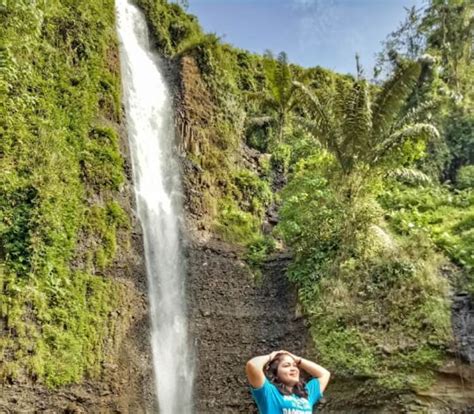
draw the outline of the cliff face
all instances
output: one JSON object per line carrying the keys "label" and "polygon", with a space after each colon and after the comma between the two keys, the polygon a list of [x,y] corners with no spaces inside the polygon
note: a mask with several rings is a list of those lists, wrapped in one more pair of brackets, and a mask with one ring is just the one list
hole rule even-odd
{"label": "cliff face", "polygon": [[126,136],[120,101],[120,70],[115,29],[114,2],[46,3],[17,1],[1,6],[0,38],[6,42],[2,49],[2,102],[0,106],[2,138],[0,142],[0,218],[0,403],[0,412],[144,412],[153,404],[145,274],[140,230],[133,212],[134,201]]}
{"label": "cliff face", "polygon": [[276,257],[266,262],[260,280],[255,280],[247,266],[232,247],[216,239],[204,240],[193,239],[188,247],[188,287],[191,335],[194,340],[197,373],[195,393],[196,413],[242,413],[257,412],[251,400],[244,370],[245,364],[252,356],[265,354],[277,349],[287,349],[302,355],[308,355],[308,338],[303,319],[296,314],[296,295],[288,284],[285,274],[287,258]]}
{"label": "cliff face", "polygon": [[[207,188],[199,179],[202,170],[185,158],[183,164],[186,199],[186,225],[188,273],[187,287],[191,337],[193,338],[197,369],[195,387],[196,412],[200,414],[256,412],[249,391],[244,372],[245,363],[250,357],[277,349],[286,349],[317,359],[305,320],[300,314],[295,291],[286,278],[286,269],[292,258],[281,253],[270,257],[263,263],[261,278],[255,278],[244,260],[242,248],[228,244],[202,224],[209,212],[203,206],[200,197]],[[335,372],[325,397],[317,411],[329,413],[396,413],[405,412],[468,413],[474,402],[473,368],[459,360],[449,360],[439,371],[434,385],[427,390],[416,392],[391,392],[373,386],[368,378],[342,378]],[[193,133],[193,125],[198,125],[200,130],[208,121],[210,116],[202,116],[210,106],[208,92],[193,58],[185,57],[177,65],[178,80],[177,99],[177,125],[178,137],[184,151],[196,151],[202,144],[200,135]],[[455,302],[453,317],[456,337],[461,340],[463,353],[469,355],[472,324],[471,307],[464,296]],[[248,162],[247,156],[242,152],[242,162]]]}
{"label": "cliff face", "polygon": [[[87,378],[81,383],[51,388],[47,387],[28,377],[9,379],[0,385],[0,412],[5,413],[27,412],[66,413],[145,413],[152,409],[154,402],[154,392],[152,371],[151,352],[149,344],[149,328],[146,278],[141,230],[134,215],[134,198],[127,138],[124,128],[124,118],[114,125],[120,133],[120,148],[125,161],[124,169],[126,172],[125,181],[117,200],[130,218],[132,223],[130,230],[120,232],[117,237],[119,241],[115,260],[101,273],[103,277],[122,287],[121,293],[109,315],[110,327],[109,335],[103,344],[106,357],[101,363],[99,377]],[[88,239],[81,239],[77,249],[86,252],[90,248]],[[83,265],[79,259],[74,265],[79,267]]]}

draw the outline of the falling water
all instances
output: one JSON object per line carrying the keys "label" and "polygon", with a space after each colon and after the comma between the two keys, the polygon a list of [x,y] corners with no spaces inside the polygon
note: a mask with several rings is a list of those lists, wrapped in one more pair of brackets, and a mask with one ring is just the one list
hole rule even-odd
{"label": "falling water", "polygon": [[143,229],[151,318],[151,338],[156,392],[160,414],[186,414],[192,412],[192,384],[193,380],[192,359],[188,348],[184,288],[184,271],[179,241],[180,193],[179,169],[173,152],[174,134],[172,107],[168,91],[160,70],[160,59],[151,51],[145,19],[141,12],[126,0],[116,0],[124,98],[126,108],[128,133],[131,150],[138,214]]}

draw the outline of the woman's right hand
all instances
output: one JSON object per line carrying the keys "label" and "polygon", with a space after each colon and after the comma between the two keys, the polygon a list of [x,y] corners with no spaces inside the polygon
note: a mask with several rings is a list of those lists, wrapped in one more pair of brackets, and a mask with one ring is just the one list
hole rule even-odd
{"label": "woman's right hand", "polygon": [[279,351],[275,351],[271,352],[268,356],[269,356],[269,362],[273,360],[276,356],[277,355],[283,353],[292,355],[287,351],[283,350],[277,350]]}
{"label": "woman's right hand", "polygon": [[269,362],[272,361],[279,352],[280,351],[275,351],[271,352],[269,355],[268,353],[269,361]]}

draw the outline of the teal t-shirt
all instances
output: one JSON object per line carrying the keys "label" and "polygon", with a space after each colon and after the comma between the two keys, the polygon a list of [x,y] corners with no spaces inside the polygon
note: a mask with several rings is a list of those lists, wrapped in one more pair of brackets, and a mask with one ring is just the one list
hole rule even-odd
{"label": "teal t-shirt", "polygon": [[276,386],[275,387],[267,378],[261,388],[251,390],[252,395],[256,402],[259,409],[260,414],[305,414],[312,413],[312,407],[319,401],[322,396],[319,380],[317,378],[313,378],[305,385],[308,392],[308,399],[300,397],[294,394],[287,396],[280,393]]}

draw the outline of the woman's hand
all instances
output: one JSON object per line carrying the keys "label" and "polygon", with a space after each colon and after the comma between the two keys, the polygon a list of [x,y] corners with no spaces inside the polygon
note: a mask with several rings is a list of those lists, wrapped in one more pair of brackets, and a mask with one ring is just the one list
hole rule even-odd
{"label": "woman's hand", "polygon": [[301,362],[302,358],[298,356],[297,356],[290,352],[285,350],[281,350],[273,353],[272,354],[284,353],[290,356],[297,364],[298,366]]}
{"label": "woman's hand", "polygon": [[265,379],[264,368],[266,364],[271,362],[276,356],[281,353],[290,354],[289,352],[282,350],[277,350],[279,351],[274,351],[267,355],[257,356],[248,361],[246,365],[246,373],[250,384],[255,388],[260,388],[264,383]]}
{"label": "woman's hand", "polygon": [[271,352],[268,356],[269,356],[269,358],[268,362],[272,361],[276,356],[277,355],[281,353],[287,353],[288,355],[288,352],[283,350],[278,350],[280,351],[275,351]]}
{"label": "woman's hand", "polygon": [[248,361],[245,368],[247,377],[251,386],[255,388],[259,388],[264,385],[265,379],[265,375],[263,370],[266,364],[272,360],[278,352],[273,352],[267,355],[257,356],[253,358]]}

